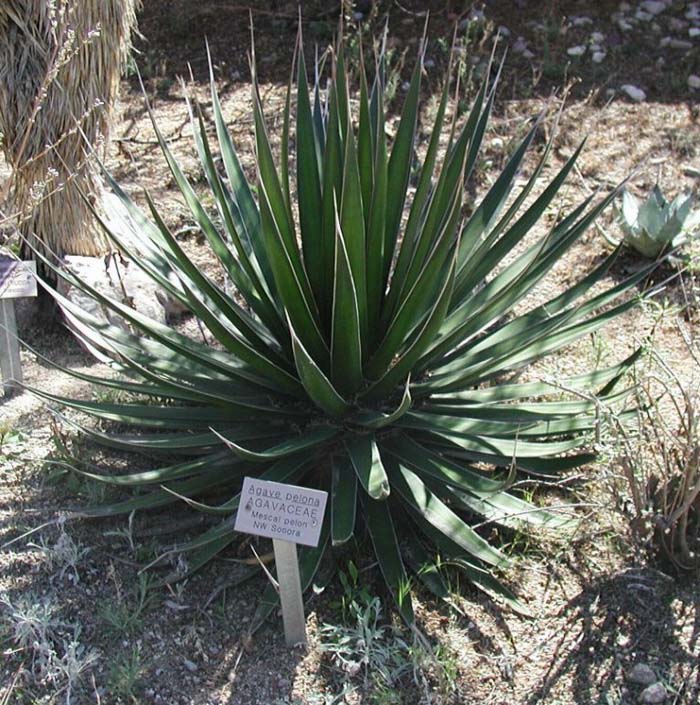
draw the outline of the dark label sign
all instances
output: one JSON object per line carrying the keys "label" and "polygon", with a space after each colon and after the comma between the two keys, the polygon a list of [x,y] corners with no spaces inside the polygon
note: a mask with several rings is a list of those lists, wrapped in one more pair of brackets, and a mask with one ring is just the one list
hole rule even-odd
{"label": "dark label sign", "polygon": [[36,269],[36,262],[32,261],[20,261],[10,257],[0,255],[0,299],[7,299],[37,296]]}

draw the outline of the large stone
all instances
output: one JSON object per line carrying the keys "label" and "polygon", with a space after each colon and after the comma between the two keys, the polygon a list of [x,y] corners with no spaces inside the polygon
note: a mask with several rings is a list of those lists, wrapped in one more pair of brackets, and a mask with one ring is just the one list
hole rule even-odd
{"label": "large stone", "polygon": [[58,281],[58,291],[73,303],[94,316],[124,326],[122,319],[106,306],[102,304],[90,295],[71,283],[67,277],[71,274],[101,294],[133,308],[140,313],[161,323],[166,321],[165,311],[158,298],[162,293],[159,287],[133,263],[114,254],[102,257],[65,256],[61,268],[62,272],[67,270],[66,276],[61,276]]}
{"label": "large stone", "polygon": [[647,664],[641,663],[636,663],[627,674],[627,680],[632,683],[643,686],[649,686],[657,681],[656,675],[652,669]]}
{"label": "large stone", "polygon": [[666,699],[667,695],[666,690],[663,684],[659,682],[649,685],[649,686],[643,690],[640,696],[640,702],[644,705],[661,705]]}

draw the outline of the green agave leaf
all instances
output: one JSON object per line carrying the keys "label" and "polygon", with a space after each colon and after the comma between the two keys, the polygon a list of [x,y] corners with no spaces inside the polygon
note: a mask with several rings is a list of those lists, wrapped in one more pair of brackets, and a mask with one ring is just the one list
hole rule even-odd
{"label": "green agave leaf", "polygon": [[309,430],[263,451],[252,451],[241,446],[222,433],[220,433],[213,428],[211,429],[215,436],[221,440],[237,457],[254,462],[267,462],[313,449],[323,445],[338,434],[338,430],[330,427],[322,427]]}
{"label": "green agave leaf", "polygon": [[362,384],[362,339],[360,315],[356,285],[352,272],[344,235],[339,221],[336,221],[336,236],[331,351],[332,377],[334,384],[343,395],[348,396],[356,392]]}
{"label": "green agave leaf", "polygon": [[[404,282],[409,264],[412,260],[416,245],[415,241],[421,224],[425,217],[425,210],[431,194],[432,179],[449,96],[449,76],[451,76],[451,68],[452,58],[450,62],[441,99],[432,128],[432,132],[425,158],[421,168],[419,181],[414,195],[395,267],[392,276],[392,290],[396,288],[396,283]],[[391,300],[387,305],[392,305]]]}
{"label": "green agave leaf", "polygon": [[[294,258],[283,238],[271,210],[264,185],[261,183],[260,192],[262,230],[275,280],[277,289],[288,317],[314,356],[325,367],[328,363],[329,354],[326,343],[319,327],[318,316],[305,273],[300,278],[298,272],[300,266],[294,266]],[[298,253],[294,244],[294,252]]]}
{"label": "green agave leaf", "polygon": [[331,383],[302,345],[290,323],[295,363],[302,383],[312,401],[321,409],[334,418],[342,416],[349,408],[347,403],[335,389]]}
{"label": "green agave leaf", "polygon": [[369,208],[368,225],[366,231],[366,244],[368,320],[369,349],[373,349],[376,338],[379,334],[379,322],[386,290],[384,276],[385,244],[385,236],[387,212],[388,166],[383,101],[383,88],[378,82],[378,76],[374,86],[370,113],[374,147],[374,186]]}
{"label": "green agave leaf", "polygon": [[425,547],[420,537],[410,524],[407,523],[401,526],[401,532],[408,534],[408,539],[402,551],[408,566],[422,584],[435,596],[451,605],[451,598],[449,588],[441,573],[439,560],[435,553],[431,554]]}
{"label": "green agave leaf", "polygon": [[390,485],[374,437],[368,434],[362,435],[349,436],[344,443],[351,464],[364,490],[372,499],[380,501],[386,499],[390,492]]}
{"label": "green agave leaf", "polygon": [[472,529],[438,498],[428,488],[416,474],[404,467],[389,464],[388,469],[393,485],[409,507],[415,511],[439,531],[447,536],[459,546],[478,559],[489,565],[499,568],[506,567],[509,563],[509,559],[503,554],[491,546]]}
{"label": "green agave leaf", "polygon": [[281,344],[288,348],[289,339],[282,319],[268,293],[268,286],[263,283],[239,234],[240,220],[236,218],[234,200],[218,172],[209,145],[201,107],[197,103],[197,114],[198,132],[194,123],[194,117],[191,107],[190,112],[193,131],[200,158],[209,184],[214,194],[216,203],[220,216],[226,227],[226,231],[235,249],[238,260],[229,249],[223,238],[218,236],[218,231],[208,232],[212,249],[247,302]]}
{"label": "green agave leaf", "polygon": [[410,374],[406,380],[402,397],[398,406],[391,413],[377,412],[364,412],[354,417],[353,421],[364,427],[375,430],[389,426],[395,423],[408,412],[412,404],[412,400],[410,390]]}
{"label": "green agave leaf", "polygon": [[407,348],[393,362],[393,366],[376,382],[369,387],[365,393],[368,398],[377,398],[390,393],[405,375],[409,374],[414,365],[434,338],[441,326],[447,312],[453,289],[456,266],[456,253],[459,248],[455,248],[455,256],[447,273],[447,277],[431,309],[419,329],[414,332],[412,341]]}
{"label": "green agave leaf", "polygon": [[409,581],[404,567],[392,517],[387,502],[375,500],[365,496],[363,500],[363,506],[367,522],[367,526],[384,580],[390,589],[399,609],[400,614],[409,625],[415,623],[411,598],[408,591]]}
{"label": "green agave leaf", "polygon": [[495,577],[491,572],[480,565],[459,545],[438,530],[421,516],[416,513],[411,515],[420,530],[438,549],[445,556],[441,562],[441,567],[446,568],[453,566],[462,571],[475,586],[497,602],[502,601],[517,613],[526,616],[533,616],[530,611],[515,595],[511,590]]}
{"label": "green agave leaf", "polygon": [[[314,291],[321,313],[321,319],[327,331],[330,325],[333,290],[332,274],[334,270],[337,211],[338,195],[342,192],[343,170],[343,145],[338,107],[339,100],[336,87],[331,85],[329,95],[328,119],[326,125],[326,140],[323,154],[321,215],[322,225],[322,233],[319,242],[315,244],[319,252],[320,270],[315,273],[319,281],[319,288]],[[313,212],[317,218],[317,206]]]}
{"label": "green agave leaf", "polygon": [[251,260],[260,272],[260,278],[267,288],[274,299],[274,281],[263,243],[259,235],[261,225],[259,211],[234,146],[231,136],[224,119],[214,75],[211,57],[208,51],[212,105],[217,137],[233,203],[232,212],[236,225],[236,230],[240,235]]}
{"label": "green agave leaf", "polygon": [[357,502],[357,477],[349,455],[345,453],[333,454],[331,459],[332,467],[332,484],[330,509],[331,513],[331,526],[332,542],[334,546],[343,544],[352,538],[354,532]]}
{"label": "green agave leaf", "polygon": [[386,228],[384,232],[385,240],[383,250],[383,284],[385,288],[389,277],[389,273],[406,197],[414,149],[415,138],[418,121],[418,107],[420,95],[421,76],[423,68],[422,54],[418,59],[410,82],[388,164],[388,173],[392,176],[387,185],[386,200]]}
{"label": "green agave leaf", "polygon": [[296,159],[299,219],[304,261],[311,283],[312,289],[318,297],[323,291],[322,275],[324,262],[322,254],[323,231],[322,222],[317,213],[318,205],[321,201],[321,183],[317,155],[317,143],[307,81],[307,71],[300,37],[297,88],[296,141],[297,155]]}

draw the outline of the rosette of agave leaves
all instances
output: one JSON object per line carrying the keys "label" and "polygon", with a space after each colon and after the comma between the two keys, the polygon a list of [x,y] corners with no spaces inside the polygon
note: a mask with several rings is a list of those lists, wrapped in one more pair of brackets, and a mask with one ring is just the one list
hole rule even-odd
{"label": "rosette of agave leaves", "polygon": [[[172,176],[231,288],[199,269],[188,257],[150,199],[146,214],[110,179],[142,252],[132,261],[199,319],[211,339],[208,343],[150,319],[70,275],[62,275],[128,324],[121,326],[99,320],[55,292],[76,335],[121,374],[115,379],[71,373],[96,385],[133,393],[133,402],[84,401],[38,392],[51,402],[115,424],[119,431],[80,425],[86,435],[103,446],[153,456],[152,470],[123,474],[82,468],[81,472],[134,493],[123,501],[89,509],[86,514],[112,516],[184,502],[215,517],[212,527],[180,546],[193,572],[242,537],[232,530],[244,475],[328,490],[330,497],[318,548],[301,548],[299,560],[303,587],[310,586],[327,549],[368,533],[384,579],[406,621],[413,622],[411,587],[421,583],[440,598],[449,596],[441,565],[457,566],[479,588],[521,610],[526,609],[500,578],[510,559],[473,526],[517,528],[565,525],[567,517],[528,502],[510,488],[515,478],[553,477],[593,460],[587,449],[598,422],[596,407],[626,394],[616,387],[636,356],[614,367],[559,380],[568,397],[551,383],[508,381],[513,372],[595,331],[636,304],[629,292],[647,271],[611,288],[591,290],[610,270],[615,253],[544,304],[522,304],[615,196],[588,198],[535,238],[532,230],[556,199],[581,150],[580,146],[544,188],[539,187],[549,145],[524,185],[514,186],[538,127],[535,123],[479,203],[470,202],[464,184],[473,176],[494,99],[494,87],[485,82],[465,117],[447,121],[451,90],[446,82],[420,163],[416,157],[423,57],[417,61],[395,129],[390,129],[384,101],[384,55],[349,70],[340,45],[326,64],[327,85],[322,91],[320,65],[310,86],[300,39],[283,115],[280,158],[272,150],[254,67],[252,81],[257,177],[254,184],[247,179],[226,125],[212,78],[212,129],[196,107],[192,110],[194,138],[215,210],[208,209],[177,163],[156,124],[155,131]],[[269,585],[254,620],[257,627],[274,609],[277,594]],[[129,258],[131,246],[107,227],[114,245]]]}

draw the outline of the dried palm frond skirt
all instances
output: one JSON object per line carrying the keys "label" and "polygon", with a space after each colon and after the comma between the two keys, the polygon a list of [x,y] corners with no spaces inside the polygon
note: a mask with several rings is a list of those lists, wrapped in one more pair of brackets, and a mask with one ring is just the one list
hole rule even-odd
{"label": "dried palm frond skirt", "polygon": [[90,159],[86,159],[86,139],[100,150],[108,141],[110,121],[118,93],[119,79],[128,54],[138,0],[1,0],[0,5],[0,129],[5,157],[13,171],[13,212],[17,214],[20,232],[25,239],[44,253],[61,256],[66,254],[95,255],[104,252],[106,243],[80,192],[99,200],[100,180]]}

